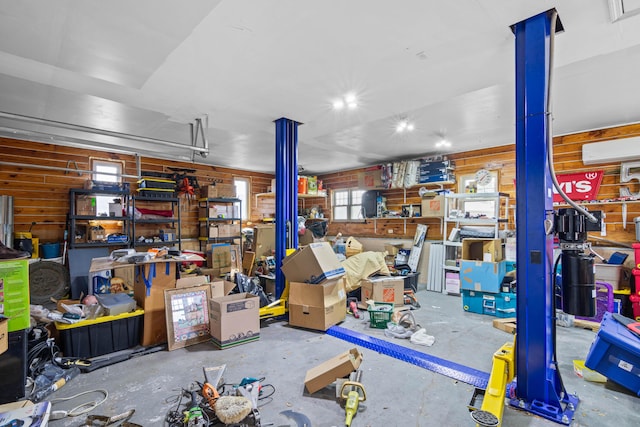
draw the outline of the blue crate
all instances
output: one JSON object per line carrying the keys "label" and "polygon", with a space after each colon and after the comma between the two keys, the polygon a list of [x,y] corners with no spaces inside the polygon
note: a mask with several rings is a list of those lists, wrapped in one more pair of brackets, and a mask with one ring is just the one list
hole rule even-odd
{"label": "blue crate", "polygon": [[464,311],[466,311],[479,314],[483,314],[483,293],[481,292],[466,290],[461,290],[462,296],[462,302]]}
{"label": "blue crate", "polygon": [[516,293],[498,293],[500,294],[487,293],[483,294],[483,314],[491,315],[502,318],[515,317],[516,315]]}
{"label": "blue crate", "polygon": [[462,295],[463,309],[469,312],[494,316],[502,318],[516,317],[516,293],[496,293],[484,292],[462,289]]}
{"label": "blue crate", "polygon": [[598,332],[585,361],[585,366],[600,373],[609,379],[632,391],[640,397],[640,339],[632,333],[623,325],[617,322],[608,311],[604,315]]}

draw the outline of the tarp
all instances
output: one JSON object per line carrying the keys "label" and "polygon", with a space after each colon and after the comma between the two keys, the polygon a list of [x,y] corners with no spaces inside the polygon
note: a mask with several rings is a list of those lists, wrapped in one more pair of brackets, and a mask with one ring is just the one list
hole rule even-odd
{"label": "tarp", "polygon": [[374,274],[390,276],[390,272],[385,262],[385,253],[369,251],[354,255],[341,262],[342,267],[346,270],[346,275],[344,276],[345,282],[345,289],[348,293],[361,287],[360,281],[369,277]]}

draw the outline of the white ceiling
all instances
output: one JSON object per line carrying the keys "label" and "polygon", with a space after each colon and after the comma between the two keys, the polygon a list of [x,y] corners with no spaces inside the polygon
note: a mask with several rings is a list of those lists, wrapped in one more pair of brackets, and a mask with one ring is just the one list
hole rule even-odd
{"label": "white ceiling", "polygon": [[[307,173],[323,173],[381,163],[387,159],[408,158],[514,143],[514,38],[509,25],[555,7],[566,30],[556,37],[554,89],[554,134],[558,135],[640,121],[640,14],[611,22],[608,0],[529,1],[525,0],[348,0],[110,0],[0,0],[0,112],[9,113],[191,145],[189,124],[202,119],[211,153],[205,158],[195,157],[196,162],[264,172],[275,171],[275,120],[283,116],[304,124],[299,128],[299,163]],[[108,148],[182,160],[192,158],[189,149],[97,135],[17,119],[0,116],[0,135],[47,141],[96,141]],[[348,92],[357,94],[359,106],[356,110],[333,111],[332,100]],[[396,121],[405,117],[416,125],[412,133],[396,133]],[[453,143],[445,152],[434,146],[443,136]]]}

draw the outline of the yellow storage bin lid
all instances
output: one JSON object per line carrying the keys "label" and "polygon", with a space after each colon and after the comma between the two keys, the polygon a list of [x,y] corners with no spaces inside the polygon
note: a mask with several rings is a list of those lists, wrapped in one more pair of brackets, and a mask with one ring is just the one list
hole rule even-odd
{"label": "yellow storage bin lid", "polygon": [[124,319],[137,316],[144,314],[144,310],[138,307],[135,311],[131,312],[122,313],[114,316],[102,316],[95,319],[91,319],[85,320],[70,324],[58,322],[55,322],[56,329],[61,330],[65,330],[98,324],[112,321]]}

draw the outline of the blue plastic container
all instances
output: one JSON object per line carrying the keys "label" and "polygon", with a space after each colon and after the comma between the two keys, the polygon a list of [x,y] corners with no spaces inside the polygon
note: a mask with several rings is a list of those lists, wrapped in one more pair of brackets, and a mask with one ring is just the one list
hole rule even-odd
{"label": "blue plastic container", "polygon": [[41,244],[41,246],[42,258],[46,259],[50,259],[59,257],[60,255],[60,243],[48,243],[46,244]]}
{"label": "blue plastic container", "polygon": [[610,313],[605,313],[598,332],[585,361],[585,366],[600,373],[609,379],[627,388],[640,396],[640,339],[636,336],[623,325],[615,320]]}

